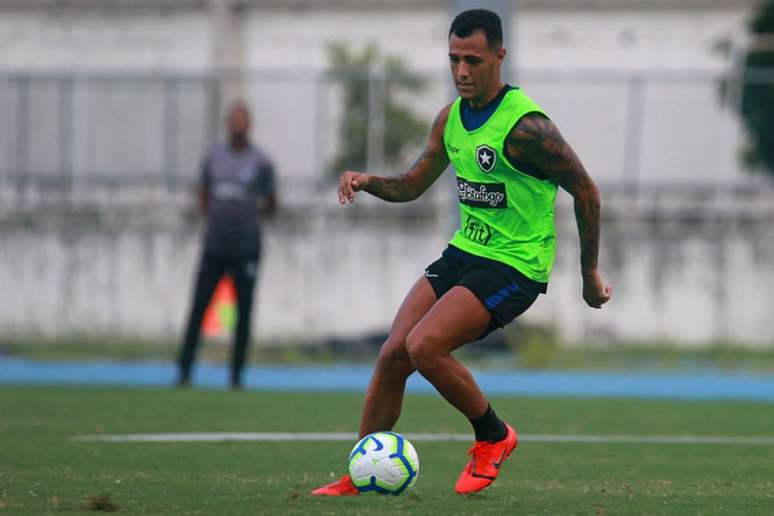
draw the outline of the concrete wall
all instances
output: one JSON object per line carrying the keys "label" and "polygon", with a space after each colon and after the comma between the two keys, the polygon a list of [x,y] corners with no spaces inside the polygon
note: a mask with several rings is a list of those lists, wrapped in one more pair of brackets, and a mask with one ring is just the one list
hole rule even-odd
{"label": "concrete wall", "polygon": [[[761,347],[774,344],[774,227],[773,196],[747,193],[742,199],[719,202],[655,206],[622,198],[606,199],[600,268],[614,288],[614,300],[600,312],[586,307],[581,297],[577,236],[567,196],[563,194],[558,210],[558,256],[548,295],[541,298],[523,320],[555,327],[568,341],[600,343],[668,341],[697,346],[720,340]],[[3,335],[44,335],[53,337],[71,334],[116,335],[165,340],[179,337],[190,298],[193,271],[198,258],[199,228],[171,203],[163,207],[136,209],[111,218],[58,217],[6,220],[0,227],[0,326]],[[335,206],[333,188],[320,192],[320,204],[302,209],[289,209],[266,228],[266,252],[261,270],[255,325],[257,338],[302,340],[386,330],[402,298],[427,265],[438,256],[451,232],[449,216],[410,204],[397,206],[368,201],[347,209]]]}
{"label": "concrete wall", "polygon": [[647,341],[677,342],[687,346],[700,346],[710,342],[738,342],[758,346],[771,346],[774,342],[774,326],[770,314],[774,301],[774,227],[774,198],[770,192],[722,200],[709,200],[678,193],[671,199],[653,203],[608,196],[604,209],[603,238],[600,259],[601,269],[615,289],[611,304],[598,312],[583,308],[577,301],[581,286],[578,276],[577,239],[573,234],[574,224],[566,217],[561,219],[559,252],[549,294],[532,315],[536,320],[556,324],[570,340],[583,340],[588,342]]}

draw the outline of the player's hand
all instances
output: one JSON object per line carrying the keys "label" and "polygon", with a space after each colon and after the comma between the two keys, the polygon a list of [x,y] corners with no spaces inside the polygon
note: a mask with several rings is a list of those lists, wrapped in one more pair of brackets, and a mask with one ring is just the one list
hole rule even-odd
{"label": "player's hand", "polygon": [[590,307],[599,309],[604,304],[609,301],[612,295],[612,287],[604,285],[601,275],[596,269],[595,271],[583,275],[583,297],[584,299]]}
{"label": "player's hand", "polygon": [[369,177],[367,174],[351,171],[344,171],[339,178],[338,197],[339,203],[344,205],[348,200],[351,204],[354,200],[355,192],[365,189],[367,185]]}

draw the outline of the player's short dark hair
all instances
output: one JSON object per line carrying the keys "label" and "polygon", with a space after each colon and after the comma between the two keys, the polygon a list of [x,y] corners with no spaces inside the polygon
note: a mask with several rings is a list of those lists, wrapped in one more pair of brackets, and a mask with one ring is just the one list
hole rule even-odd
{"label": "player's short dark hair", "polygon": [[451,25],[449,33],[449,38],[453,34],[461,38],[469,37],[477,31],[483,32],[490,48],[498,48],[502,45],[503,39],[501,19],[495,12],[484,9],[472,9],[464,11],[455,17]]}

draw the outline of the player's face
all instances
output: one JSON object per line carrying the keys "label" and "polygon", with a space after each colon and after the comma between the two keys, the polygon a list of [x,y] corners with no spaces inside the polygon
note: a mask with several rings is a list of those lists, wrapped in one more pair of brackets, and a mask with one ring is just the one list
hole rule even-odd
{"label": "player's face", "polygon": [[499,86],[501,79],[501,65],[506,52],[504,48],[490,48],[485,35],[482,31],[477,31],[463,39],[452,33],[449,39],[449,55],[452,77],[459,95],[464,99],[471,101],[485,101],[487,96],[493,94],[493,89]]}
{"label": "player's face", "polygon": [[227,128],[230,135],[244,137],[248,134],[250,127],[250,118],[249,113],[245,107],[238,104],[230,109],[227,119]]}

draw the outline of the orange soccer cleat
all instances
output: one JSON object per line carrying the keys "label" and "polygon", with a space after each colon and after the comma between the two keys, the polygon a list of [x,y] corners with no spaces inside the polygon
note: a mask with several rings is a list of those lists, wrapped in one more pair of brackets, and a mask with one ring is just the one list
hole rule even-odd
{"label": "orange soccer cleat", "polygon": [[471,458],[459,478],[455,486],[455,491],[459,494],[468,494],[477,492],[487,487],[495,480],[499,473],[502,464],[516,448],[518,444],[518,434],[511,426],[505,423],[507,431],[506,437],[498,442],[476,441],[474,445],[468,452]]}
{"label": "orange soccer cleat", "polygon": [[310,494],[321,496],[350,496],[359,495],[359,491],[355,487],[352,482],[351,477],[347,474],[342,477],[338,480],[313,490]]}

